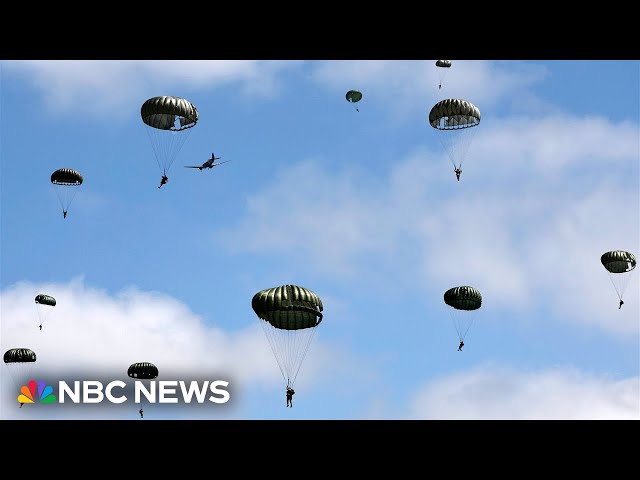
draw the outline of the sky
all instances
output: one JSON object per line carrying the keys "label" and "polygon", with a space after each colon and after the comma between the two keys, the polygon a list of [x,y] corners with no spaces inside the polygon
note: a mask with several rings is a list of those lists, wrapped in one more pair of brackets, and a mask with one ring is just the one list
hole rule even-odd
{"label": "sky", "polygon": [[[0,347],[32,349],[38,355],[28,378],[130,381],[126,369],[135,362],[151,362],[159,368],[158,379],[228,381],[230,397],[226,404],[147,405],[144,419],[352,420],[537,419],[640,419],[640,300],[637,271],[630,272],[623,307],[599,256],[614,249],[640,254],[640,61],[511,61],[453,60],[441,83],[435,60],[230,60],[218,61],[14,60],[0,62]],[[294,408],[285,408],[286,381],[250,301],[258,291],[286,284],[303,286],[322,298],[323,315],[295,380]],[[168,169],[169,183],[158,189],[162,173],[139,109],[147,99],[164,95],[182,97],[195,104],[200,116]],[[17,394],[25,381],[5,364],[0,374],[0,419],[139,419],[137,405],[18,405]],[[447,98],[466,99],[482,112],[457,179],[439,134],[427,121],[434,104]],[[458,352],[459,337],[443,295],[449,288],[469,285],[481,291],[482,303]],[[84,176],[65,217],[50,174],[61,168],[72,168]],[[52,295],[56,300],[41,329],[36,294]],[[185,169],[203,163],[213,153],[228,163],[210,170]],[[344,93],[355,88],[363,93],[360,103],[348,103]]]}

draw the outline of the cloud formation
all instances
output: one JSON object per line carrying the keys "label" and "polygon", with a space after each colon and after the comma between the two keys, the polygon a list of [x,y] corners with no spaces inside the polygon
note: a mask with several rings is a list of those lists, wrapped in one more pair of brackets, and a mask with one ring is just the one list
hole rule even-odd
{"label": "cloud formation", "polygon": [[483,365],[474,369],[433,380],[419,391],[410,403],[410,419],[509,420],[640,420],[640,377],[618,379],[592,375],[569,368],[558,368],[540,371],[523,371],[491,365]]}

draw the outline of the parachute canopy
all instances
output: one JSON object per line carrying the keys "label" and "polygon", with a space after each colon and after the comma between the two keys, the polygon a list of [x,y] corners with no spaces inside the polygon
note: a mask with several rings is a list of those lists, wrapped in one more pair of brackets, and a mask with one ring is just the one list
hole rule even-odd
{"label": "parachute canopy", "polygon": [[56,301],[54,297],[44,294],[38,294],[35,298],[35,303],[45,305],[54,306],[56,305]]}
{"label": "parachute canopy", "polygon": [[51,183],[55,185],[76,186],[80,186],[83,182],[83,178],[81,174],[75,170],[67,168],[62,168],[55,171],[51,174]]}
{"label": "parachute canopy", "polygon": [[360,91],[354,90],[349,90],[346,94],[345,96],[347,101],[352,103],[356,103],[360,101],[362,98],[362,94]]}
{"label": "parachute canopy", "polygon": [[4,364],[17,363],[31,363],[36,362],[36,356],[35,352],[27,348],[16,348],[8,350],[4,353]]}
{"label": "parachute canopy", "polygon": [[159,372],[157,368],[154,364],[146,362],[138,362],[140,363],[135,363],[129,366],[127,373],[129,377],[139,379],[153,379],[157,377]]}
{"label": "parachute canopy", "polygon": [[292,285],[285,285],[279,287],[269,288],[255,294],[252,300],[252,307],[257,316],[270,324],[275,328],[287,330],[296,330],[316,327],[321,321],[323,306],[319,297],[311,291],[303,287]]}
{"label": "parachute canopy", "polygon": [[292,387],[316,330],[323,317],[323,306],[320,298],[312,291],[300,286],[292,285],[285,285],[263,290],[255,294],[252,300],[252,307],[262,326],[287,385]]}
{"label": "parachute canopy", "polygon": [[[195,126],[198,120],[198,112],[196,107],[190,102],[183,98],[171,96],[158,96],[149,99],[144,102],[141,108],[141,116],[144,123],[153,128],[164,130],[172,130],[177,131],[189,128]],[[176,120],[180,121],[176,125]]]}
{"label": "parachute canopy", "polygon": [[448,305],[457,310],[475,310],[480,308],[482,303],[482,297],[480,293],[476,288],[468,286],[461,286],[457,287],[454,287],[446,291],[444,295],[444,302]]}
{"label": "parachute canopy", "polygon": [[446,68],[450,68],[451,66],[451,61],[449,60],[438,60],[436,61],[436,65],[437,67]]}
{"label": "parachute canopy", "polygon": [[481,117],[479,109],[474,105],[466,100],[458,99],[446,99],[439,102],[433,106],[429,114],[429,122],[433,128],[440,130],[448,130],[469,128],[479,124]]}
{"label": "parachute canopy", "polygon": [[628,272],[634,269],[636,265],[636,259],[634,255],[628,252],[620,250],[605,252],[601,257],[601,262],[607,271],[615,274]]}

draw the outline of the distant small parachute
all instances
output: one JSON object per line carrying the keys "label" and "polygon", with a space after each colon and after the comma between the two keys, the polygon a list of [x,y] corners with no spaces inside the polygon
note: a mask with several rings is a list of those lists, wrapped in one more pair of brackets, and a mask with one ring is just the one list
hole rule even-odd
{"label": "distant small parachute", "polygon": [[19,390],[31,380],[29,377],[36,360],[36,355],[33,350],[26,348],[14,348],[7,350],[4,354],[4,362],[17,389]]}
{"label": "distant small parachute", "polygon": [[323,316],[323,306],[319,297],[312,291],[296,285],[285,285],[263,290],[255,294],[252,300],[252,307],[260,322],[271,347],[280,370],[288,386],[293,387],[300,368],[316,331],[317,326],[321,323]]}
{"label": "distant small parachute", "polygon": [[[158,369],[154,364],[147,362],[139,362],[130,365],[127,372],[128,376],[137,380],[151,380],[157,378],[158,374],[159,374]],[[147,404],[145,395],[141,390],[139,401],[142,409],[143,404]],[[155,384],[153,387],[150,383],[146,385],[148,391],[153,392],[157,395],[158,394],[155,390]],[[142,412],[139,416],[143,417]]]}
{"label": "distant small parachute", "polygon": [[128,369],[127,373],[129,377],[136,379],[153,379],[157,378],[158,374],[158,368],[154,364],[147,362],[139,362],[131,365]]}
{"label": "distant small parachute", "polygon": [[141,117],[144,124],[148,127],[146,129],[161,172],[166,174],[189,136],[191,130],[198,122],[199,114],[195,105],[183,98],[171,96],[158,96],[146,100],[141,106]]}
{"label": "distant small parachute", "polygon": [[49,295],[43,294],[38,294],[35,298],[35,302],[39,319],[40,325],[42,326],[48,317],[52,310],[52,307],[56,307],[56,302],[55,298]]}
{"label": "distant small parachute", "polygon": [[451,66],[451,61],[449,60],[437,60],[435,65],[438,67],[439,79],[439,89],[441,88],[443,80]]}
{"label": "distant small parachute", "polygon": [[465,100],[452,98],[443,100],[434,105],[429,114],[429,123],[434,129],[446,152],[455,168],[460,169],[469,149],[474,137],[475,127],[480,124],[481,115],[479,109],[471,103]]}
{"label": "distant small parachute", "polygon": [[451,288],[444,293],[444,300],[445,304],[451,307],[450,315],[460,341],[463,341],[474,321],[476,316],[476,311],[482,306],[482,295],[476,288],[469,286],[459,286]]}
{"label": "distant small parachute", "polygon": [[55,171],[51,174],[51,183],[53,184],[63,210],[63,215],[66,219],[68,209],[76,194],[79,186],[83,184],[83,178],[81,174],[75,170],[67,168],[62,168]]}
{"label": "distant small parachute", "polygon": [[601,264],[605,267],[618,296],[620,300],[620,308],[622,305],[622,299],[636,266],[636,258],[632,253],[621,250],[614,250],[602,254],[601,259]]}
{"label": "distant small parachute", "polygon": [[[356,90],[349,90],[346,94],[345,96],[347,101],[351,103],[356,103],[362,100],[362,94],[360,91]],[[359,108],[355,108],[357,109],[355,110],[359,112]]]}

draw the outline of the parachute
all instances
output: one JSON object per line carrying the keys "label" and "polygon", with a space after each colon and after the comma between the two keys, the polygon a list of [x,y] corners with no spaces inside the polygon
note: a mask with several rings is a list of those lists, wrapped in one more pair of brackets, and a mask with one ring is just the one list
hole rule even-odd
{"label": "parachute", "polygon": [[76,194],[78,188],[83,182],[83,178],[81,174],[75,170],[67,168],[62,168],[55,171],[51,175],[51,182],[56,190],[57,195],[63,210],[64,218],[66,218],[68,209]]}
{"label": "parachute", "polygon": [[4,354],[4,362],[8,370],[17,389],[22,389],[22,386],[27,384],[31,379],[29,377],[36,360],[36,356],[35,352],[27,348],[15,348],[7,350]]}
{"label": "parachute", "polygon": [[[346,94],[345,96],[347,101],[351,103],[355,103],[359,102],[362,98],[362,94],[360,91],[354,90],[349,90]],[[359,112],[359,108],[355,108],[357,109],[355,110]]]}
{"label": "parachute", "polygon": [[439,89],[440,89],[445,76],[451,66],[451,61],[449,60],[437,60],[435,64],[438,68],[439,78]]}
{"label": "parachute", "polygon": [[157,368],[154,364],[146,362],[141,362],[132,364],[128,369],[127,373],[129,377],[136,379],[153,379],[157,378],[159,372]]}
{"label": "parachute", "polygon": [[163,174],[167,173],[187,139],[192,129],[197,123],[199,116],[197,108],[186,99],[172,96],[158,96],[146,100],[141,107],[141,119],[148,128],[146,129],[160,169]]}
{"label": "parachute", "polygon": [[481,116],[478,108],[470,102],[460,99],[445,99],[434,105],[429,114],[429,123],[435,130],[446,152],[455,168],[461,169],[462,164],[473,139],[476,126],[480,123]]}
{"label": "parachute", "polygon": [[263,290],[255,294],[252,300],[252,307],[260,322],[271,347],[280,370],[288,386],[293,387],[300,368],[310,345],[316,330],[323,317],[322,311],[323,307],[321,300],[315,293],[305,288],[294,285],[285,285]]}
{"label": "parachute", "polygon": [[618,250],[603,253],[601,257],[601,262],[608,274],[621,302],[625,291],[628,285],[636,265],[636,259],[634,255],[626,251]]}
{"label": "parachute", "polygon": [[444,293],[444,300],[445,304],[451,307],[450,315],[460,341],[464,340],[476,316],[476,311],[482,306],[482,298],[481,294],[476,288],[469,286],[459,286],[451,288]]}
{"label": "parachute", "polygon": [[35,298],[35,303],[37,308],[40,325],[43,325],[45,321],[48,317],[52,309],[50,308],[56,306],[56,301],[54,297],[44,294],[38,294]]}
{"label": "parachute", "polygon": [[[154,364],[147,362],[138,362],[130,365],[127,372],[128,376],[137,380],[151,380],[157,378],[158,374],[159,374],[158,369]],[[139,400],[141,405],[145,403],[145,394],[141,391]],[[152,393],[156,391],[149,385],[147,385],[147,390]]]}

